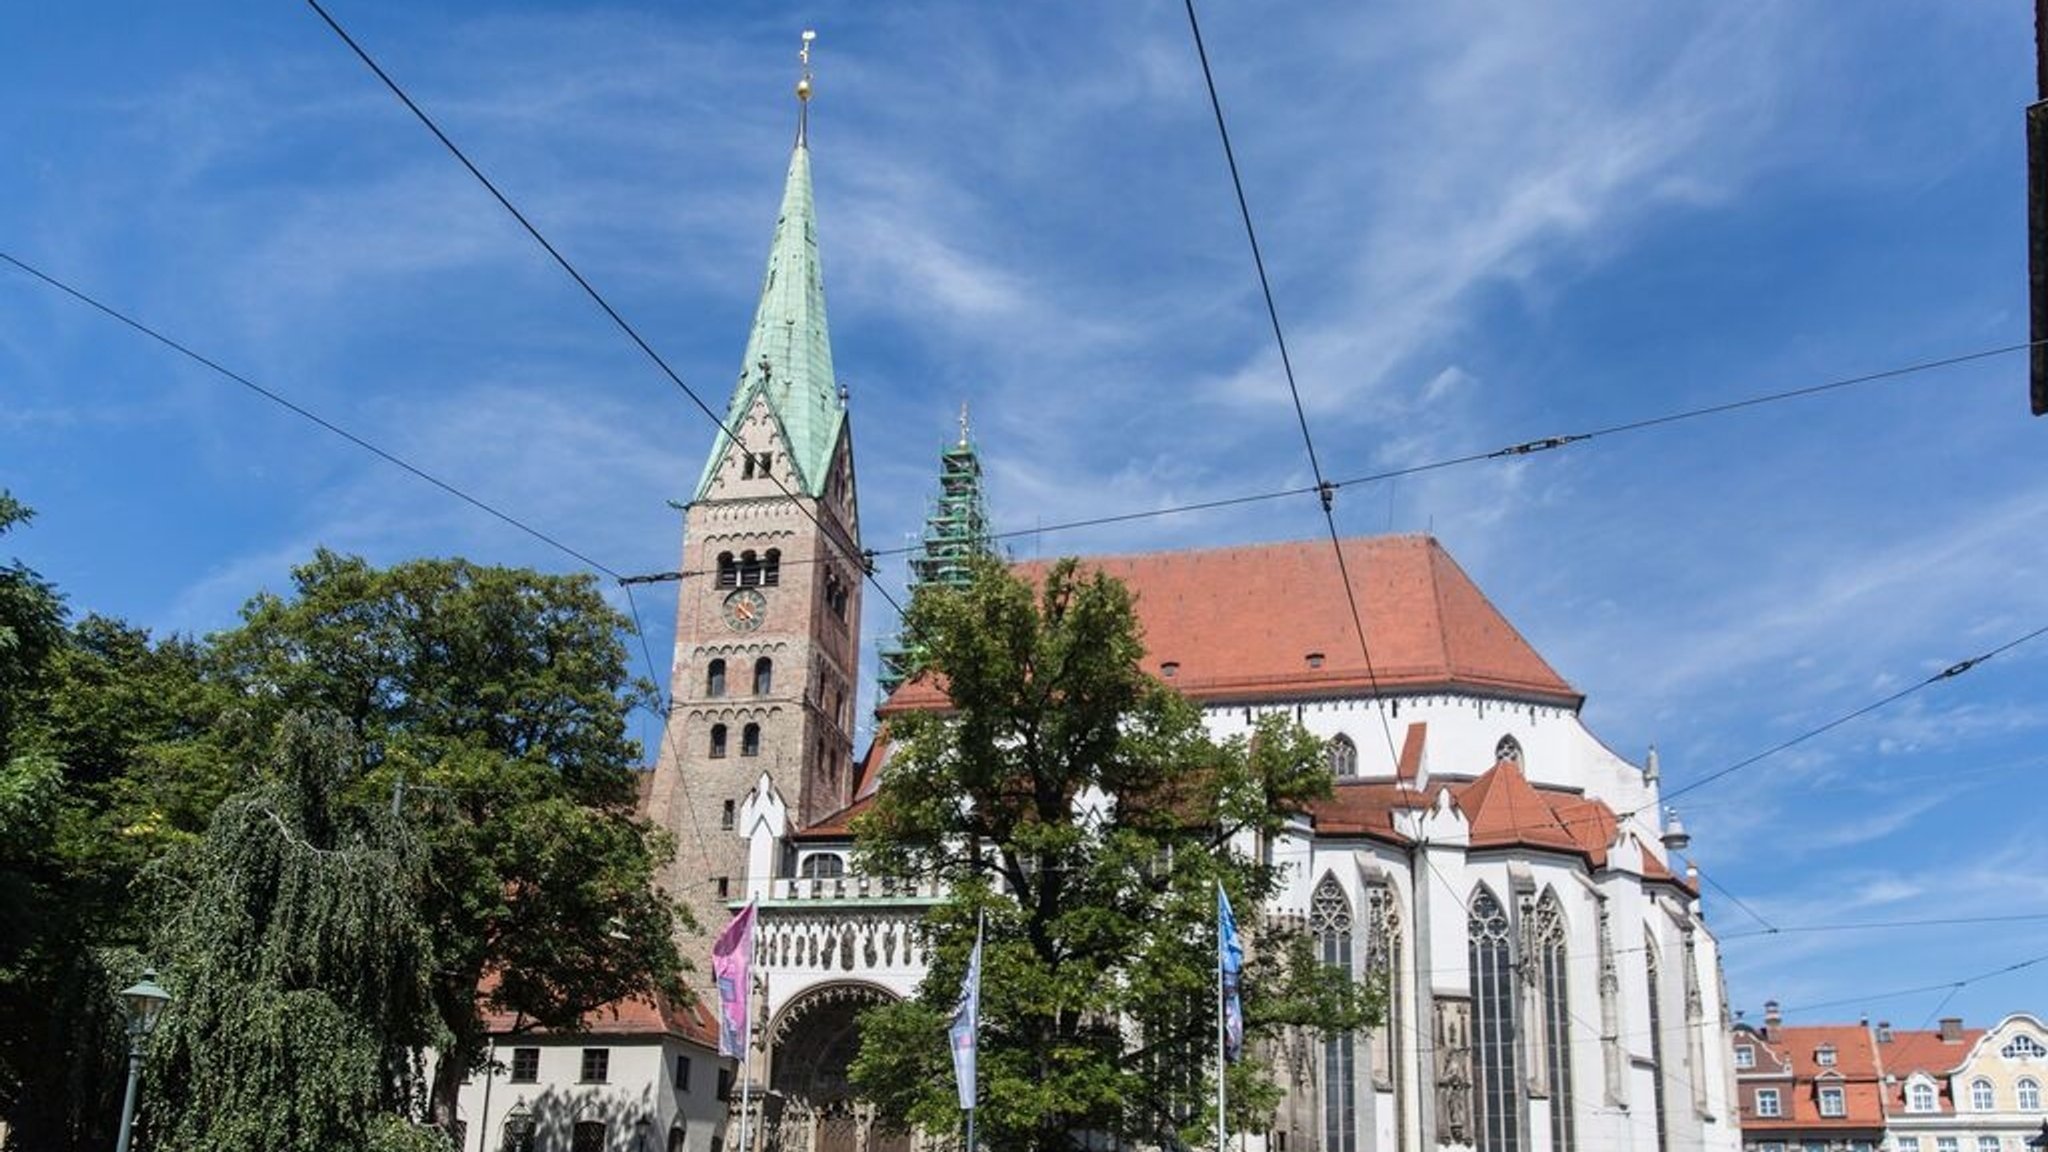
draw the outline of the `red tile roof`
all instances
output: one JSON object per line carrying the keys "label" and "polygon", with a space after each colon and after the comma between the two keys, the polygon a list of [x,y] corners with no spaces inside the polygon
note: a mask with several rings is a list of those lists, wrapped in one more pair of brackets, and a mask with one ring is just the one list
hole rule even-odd
{"label": "red tile roof", "polygon": [[1935,1080],[1937,1105],[1942,1113],[1953,1113],[1956,1107],[1946,1077],[1960,1067],[1987,1030],[1979,1028],[1965,1028],[1958,1032],[1955,1039],[1945,1041],[1938,1030],[1894,1030],[1891,1041],[1879,1046],[1884,1070],[1895,1078],[1885,1101],[1894,1111],[1905,1113],[1907,1078],[1917,1072],[1926,1073]]}
{"label": "red tile roof", "polygon": [[488,1031],[500,1035],[638,1035],[673,1036],[692,1041],[714,1051],[718,1042],[716,1025],[708,1009],[698,999],[679,1006],[658,991],[646,997],[629,998],[612,1002],[586,1015],[581,1028],[572,1030],[537,1028],[520,1014],[485,1010],[484,1016]]}
{"label": "red tile roof", "polygon": [[[1336,557],[1328,541],[1311,540],[1217,549],[1082,558],[1082,567],[1118,578],[1135,592],[1151,670],[1176,664],[1170,684],[1193,699],[1211,703],[1357,694],[1373,691],[1460,690],[1577,708],[1584,700],[1504,618],[1435,539],[1424,535],[1346,539],[1342,547],[1373,658],[1370,673],[1358,646]],[[944,707],[943,690],[926,678],[902,685],[883,705],[884,712]],[[1044,573],[1047,562],[1018,565],[1028,579]]]}
{"label": "red tile roof", "polygon": [[[1743,1030],[1736,1042],[1755,1042],[1786,1062],[1795,1081],[1788,1087],[1781,1087],[1782,1117],[1758,1117],[1749,1106],[1754,1092],[1744,1092],[1743,1131],[1782,1134],[1795,1130],[1878,1129],[1885,1125],[1880,1068],[1875,1048],[1867,1028],[1855,1025],[1771,1027],[1767,1035]],[[1843,1089],[1844,1115],[1822,1116],[1819,1105],[1819,1089],[1838,1086]],[[1816,1055],[1823,1047],[1834,1049],[1834,1065],[1822,1065]],[[1773,1075],[1759,1063],[1758,1071],[1741,1073],[1742,1080]]]}

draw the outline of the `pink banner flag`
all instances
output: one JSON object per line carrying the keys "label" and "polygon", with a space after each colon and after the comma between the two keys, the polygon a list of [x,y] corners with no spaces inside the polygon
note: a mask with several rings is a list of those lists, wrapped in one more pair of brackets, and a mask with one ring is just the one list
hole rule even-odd
{"label": "pink banner flag", "polygon": [[750,973],[753,947],[754,903],[750,903],[737,913],[715,942],[712,954],[712,965],[719,996],[720,1039],[719,1050],[722,1055],[739,1057],[744,1055],[748,1029]]}

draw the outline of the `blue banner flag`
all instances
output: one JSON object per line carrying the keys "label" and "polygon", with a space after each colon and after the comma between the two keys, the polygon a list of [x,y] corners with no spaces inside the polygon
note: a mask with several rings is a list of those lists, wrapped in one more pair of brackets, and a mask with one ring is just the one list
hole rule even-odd
{"label": "blue banner flag", "polygon": [[950,1046],[955,1070],[959,1103],[962,1109],[971,1110],[976,1106],[976,1063],[979,1017],[979,991],[982,957],[982,930],[978,920],[976,937],[956,1008],[949,1029]]}
{"label": "blue banner flag", "polygon": [[1239,990],[1243,953],[1236,922],[1226,894],[1219,883],[1217,891],[1218,947],[1218,965],[1222,1020],[1222,1040],[1225,1059],[1234,1062],[1241,1057],[1244,1034],[1244,1025]]}

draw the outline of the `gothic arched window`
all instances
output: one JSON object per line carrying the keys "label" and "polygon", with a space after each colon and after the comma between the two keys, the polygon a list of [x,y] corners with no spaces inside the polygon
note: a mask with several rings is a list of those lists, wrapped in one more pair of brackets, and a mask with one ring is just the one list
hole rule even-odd
{"label": "gothic arched window", "polygon": [[728,551],[720,553],[717,559],[717,588],[732,588],[737,586],[738,578],[738,570],[734,554]]}
{"label": "gothic arched window", "polygon": [[1574,1148],[1574,1108],[1570,1040],[1570,1006],[1566,964],[1568,935],[1562,904],[1554,889],[1547,889],[1537,907],[1530,937],[1536,956],[1535,990],[1541,1001],[1541,1011],[1533,1014],[1535,1023],[1542,1031],[1544,1072],[1550,1095],[1551,1148],[1558,1149]]}
{"label": "gothic arched window", "polygon": [[713,724],[710,730],[709,754],[711,758],[722,758],[727,755],[728,731],[726,724]]}
{"label": "gothic arched window", "polygon": [[760,751],[761,729],[758,723],[749,723],[743,726],[740,749],[740,755],[744,757],[753,757],[758,756]]}
{"label": "gothic arched window", "polygon": [[1523,751],[1518,741],[1511,735],[1504,735],[1496,745],[1496,762],[1512,763],[1519,765],[1523,763]]}
{"label": "gothic arched window", "polygon": [[1644,933],[1645,945],[1645,966],[1652,1092],[1657,1152],[1667,1152],[1669,1147],[1666,1081],[1666,1065],[1663,1059],[1664,1043],[1662,1024],[1662,992],[1659,955],[1652,933],[1646,925]]}
{"label": "gothic arched window", "polygon": [[705,684],[705,696],[710,697],[723,697],[726,692],[726,661],[722,658],[715,658],[707,664]]}
{"label": "gothic arched window", "polygon": [[767,695],[771,693],[773,684],[773,662],[769,656],[758,657],[754,666],[753,681],[753,691],[755,695]]}
{"label": "gothic arched window", "polygon": [[780,550],[772,548],[766,551],[763,566],[763,584],[767,586],[778,586],[779,582]]}
{"label": "gothic arched window", "polygon": [[[1324,1042],[1323,1152],[1357,1152],[1355,1047],[1353,1033],[1347,1030],[1326,1035]],[[1321,963],[1351,973],[1353,965],[1353,914],[1350,900],[1334,876],[1326,875],[1319,883],[1312,898],[1310,926]]]}
{"label": "gothic arched window", "polygon": [[1491,890],[1482,884],[1472,899],[1468,920],[1468,953],[1474,1010],[1473,1052],[1477,1075],[1479,1147],[1487,1152],[1513,1152],[1520,1148],[1514,959],[1508,918],[1505,909]]}
{"label": "gothic arched window", "polygon": [[1325,747],[1326,759],[1333,778],[1342,779],[1355,777],[1358,772],[1358,754],[1356,746],[1348,736],[1340,733],[1329,741]]}

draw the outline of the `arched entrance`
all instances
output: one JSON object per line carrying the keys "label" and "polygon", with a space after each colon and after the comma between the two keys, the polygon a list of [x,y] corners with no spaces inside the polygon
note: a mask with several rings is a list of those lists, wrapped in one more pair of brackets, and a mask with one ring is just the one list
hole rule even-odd
{"label": "arched entrance", "polygon": [[890,1131],[876,1123],[872,1107],[858,1098],[848,1076],[850,1065],[859,1052],[859,1015],[869,1008],[896,999],[880,986],[845,980],[810,989],[786,1006],[769,1026],[769,1088],[780,1104],[780,1121],[776,1126],[776,1152],[910,1152],[909,1133]]}

